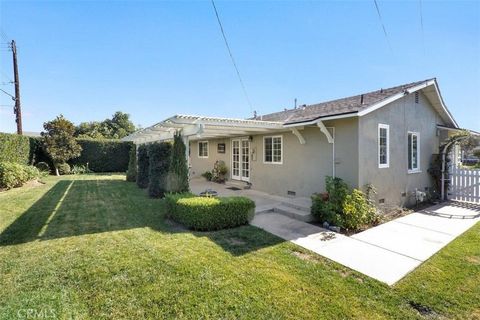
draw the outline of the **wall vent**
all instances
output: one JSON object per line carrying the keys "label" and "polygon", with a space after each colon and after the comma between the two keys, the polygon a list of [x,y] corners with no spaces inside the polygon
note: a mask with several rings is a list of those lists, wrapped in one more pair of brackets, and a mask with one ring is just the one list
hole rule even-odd
{"label": "wall vent", "polygon": [[291,196],[295,196],[296,194],[296,192],[294,191],[287,191],[287,195]]}
{"label": "wall vent", "polygon": [[385,199],[383,198],[381,199],[380,199],[377,201],[381,204],[385,203]]}
{"label": "wall vent", "polygon": [[418,104],[419,102],[419,93],[417,92],[415,92],[415,103]]}

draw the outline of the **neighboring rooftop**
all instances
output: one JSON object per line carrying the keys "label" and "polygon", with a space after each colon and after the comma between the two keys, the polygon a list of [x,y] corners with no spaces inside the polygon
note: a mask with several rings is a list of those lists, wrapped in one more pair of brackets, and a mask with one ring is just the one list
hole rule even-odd
{"label": "neighboring rooftop", "polygon": [[310,121],[329,116],[346,115],[352,113],[360,112],[395,95],[404,93],[409,89],[434,81],[434,78],[425,80],[414,82],[393,87],[356,95],[344,98],[329,101],[316,104],[299,106],[295,109],[291,109],[256,117],[257,120],[285,122],[283,124],[292,124]]}

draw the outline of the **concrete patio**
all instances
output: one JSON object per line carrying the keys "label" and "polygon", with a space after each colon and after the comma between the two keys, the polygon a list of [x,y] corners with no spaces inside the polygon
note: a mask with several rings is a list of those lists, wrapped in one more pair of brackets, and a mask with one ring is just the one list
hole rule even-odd
{"label": "concrete patio", "polygon": [[450,202],[422,210],[394,220],[349,237],[344,235],[332,232],[316,226],[273,213],[264,213],[255,216],[251,224],[269,232],[359,272],[390,285],[394,284],[480,220],[480,206],[455,202]]}
{"label": "concrete patio", "polygon": [[[227,181],[226,185],[207,181],[203,178],[195,178],[190,181],[190,188],[193,193],[198,194],[208,189],[215,190],[219,196],[244,196],[253,200],[256,205],[256,213],[273,212],[281,213],[302,221],[312,221],[312,216],[310,215],[311,199],[309,198],[297,197],[284,197],[276,195],[272,195],[267,193],[252,189],[243,189],[243,187],[247,185],[237,182]],[[232,188],[238,188],[238,190],[232,190]]]}
{"label": "concrete patio", "polygon": [[[311,199],[298,197],[284,197],[270,194],[252,189],[243,189],[243,185],[233,183],[221,184],[209,182],[202,178],[195,178],[190,181],[191,192],[198,194],[207,189],[216,190],[219,196],[244,196],[256,201],[256,214],[251,224],[286,240],[296,244],[343,265],[387,284],[393,285],[421,264],[480,220],[480,205],[458,202],[449,202],[437,205],[396,219],[348,237],[344,235],[327,230],[307,222],[313,218],[310,214]],[[232,186],[238,186],[239,190],[231,190]]]}

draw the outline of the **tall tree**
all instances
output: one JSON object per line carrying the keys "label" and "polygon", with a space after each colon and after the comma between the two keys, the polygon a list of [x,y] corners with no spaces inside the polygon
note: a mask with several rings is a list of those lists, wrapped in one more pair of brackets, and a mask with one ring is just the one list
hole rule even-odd
{"label": "tall tree", "polygon": [[188,192],[189,190],[188,171],[188,167],[186,155],[186,147],[180,132],[176,132],[174,136],[173,150],[172,153],[170,171],[169,175],[170,187],[170,192]]}
{"label": "tall tree", "polygon": [[96,121],[90,122],[83,122],[79,124],[76,128],[75,133],[77,137],[85,138],[100,139],[120,139],[134,132],[135,130],[135,126],[131,120],[129,114],[118,111],[110,119],[106,119],[101,122]]}
{"label": "tall tree", "polygon": [[82,150],[81,146],[76,141],[74,136],[75,128],[74,124],[68,120],[63,115],[59,115],[53,121],[45,122],[43,126],[45,131],[41,133],[43,138],[43,145],[46,152],[52,160],[55,167],[56,175],[59,176],[58,165],[62,164],[71,159],[79,156]]}

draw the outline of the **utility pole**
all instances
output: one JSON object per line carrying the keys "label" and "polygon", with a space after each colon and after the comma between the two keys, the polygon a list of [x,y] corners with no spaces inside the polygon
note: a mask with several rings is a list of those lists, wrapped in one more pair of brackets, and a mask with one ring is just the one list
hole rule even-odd
{"label": "utility pole", "polygon": [[17,134],[22,135],[23,132],[22,127],[22,116],[21,112],[20,93],[19,78],[18,73],[17,56],[16,45],[14,40],[12,40],[11,45],[13,56],[14,79],[15,91],[15,101],[14,112],[16,116],[17,130]]}

